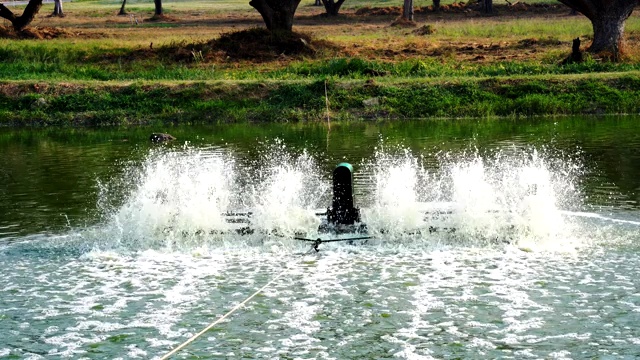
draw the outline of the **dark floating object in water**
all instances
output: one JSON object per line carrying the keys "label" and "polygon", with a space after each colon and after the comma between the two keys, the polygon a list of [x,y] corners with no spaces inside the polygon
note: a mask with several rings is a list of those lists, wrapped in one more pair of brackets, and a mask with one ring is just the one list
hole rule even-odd
{"label": "dark floating object in water", "polygon": [[150,141],[154,143],[159,143],[176,140],[176,138],[169,134],[165,133],[152,133],[150,136]]}

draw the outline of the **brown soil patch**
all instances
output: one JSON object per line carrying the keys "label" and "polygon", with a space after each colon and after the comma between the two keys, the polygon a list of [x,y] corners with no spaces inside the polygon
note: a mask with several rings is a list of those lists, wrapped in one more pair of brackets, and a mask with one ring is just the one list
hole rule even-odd
{"label": "brown soil patch", "polygon": [[284,55],[313,55],[317,51],[312,43],[312,39],[309,35],[295,32],[283,34],[275,34],[263,28],[255,28],[241,31],[223,34],[217,39],[210,42],[212,48],[216,50],[224,51],[227,56],[238,59],[270,59]]}
{"label": "brown soil patch", "polygon": [[22,83],[8,82],[6,83],[0,83],[0,95],[12,99],[16,99],[28,94],[45,94],[58,96],[77,93],[81,87],[81,85],[73,83],[67,83],[61,82],[54,85],[47,83]]}
{"label": "brown soil patch", "polygon": [[402,8],[398,6],[384,7],[372,7],[366,6],[359,9],[354,13],[357,15],[371,16],[390,15],[400,15],[402,11]]}
{"label": "brown soil patch", "polygon": [[515,47],[518,48],[531,48],[543,46],[558,46],[564,44],[560,40],[551,37],[549,38],[545,38],[539,39],[535,38],[531,38],[520,40]]}
{"label": "brown soil patch", "polygon": [[437,57],[449,57],[454,58],[460,61],[485,62],[500,61],[507,60],[511,61],[532,59],[536,53],[542,53],[548,48],[564,48],[570,51],[570,43],[561,41],[554,38],[528,38],[518,41],[512,42],[502,41],[498,43],[454,43],[450,42],[446,45],[433,47],[425,51],[422,55]]}
{"label": "brown soil patch", "polygon": [[70,35],[73,36],[73,34],[67,30],[59,28],[43,27],[29,27],[20,32],[16,32],[12,27],[8,27],[0,26],[0,38],[17,39],[52,39],[60,37],[66,37]]}
{"label": "brown soil patch", "polygon": [[407,19],[401,16],[394,20],[391,24],[391,26],[396,27],[410,28],[411,27],[417,27],[417,24],[413,21]]}
{"label": "brown soil patch", "polygon": [[[461,2],[455,3],[447,5],[441,5],[437,12],[450,13],[461,13],[474,8],[474,5],[469,4]],[[414,10],[417,13],[435,12],[434,7],[432,6],[423,6],[425,7],[420,7]]]}
{"label": "brown soil patch", "polygon": [[276,34],[262,28],[253,28],[251,29],[222,34],[219,38],[204,43],[190,44],[173,44],[159,49],[163,54],[178,61],[195,62],[218,59],[225,60],[249,60],[255,62],[264,62],[288,58],[293,59],[305,56],[314,57],[319,50],[328,49],[338,49],[337,45],[325,40],[314,40],[309,35],[297,32]]}
{"label": "brown soil patch", "polygon": [[72,31],[66,29],[55,27],[29,27],[20,32],[17,32],[11,27],[0,26],[0,38],[11,39],[27,39],[46,40],[58,38],[94,38],[101,37],[100,35],[92,34],[86,34],[82,32]]}

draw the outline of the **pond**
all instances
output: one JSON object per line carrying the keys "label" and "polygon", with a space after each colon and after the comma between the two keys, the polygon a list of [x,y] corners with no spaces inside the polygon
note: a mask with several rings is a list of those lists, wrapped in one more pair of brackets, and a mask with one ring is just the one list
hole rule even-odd
{"label": "pond", "polygon": [[[177,353],[175,358],[303,358],[350,359],[373,358],[634,358],[640,343],[640,179],[640,117],[615,117],[383,122],[348,124],[317,124],[223,125],[120,129],[0,129],[0,334],[0,358],[160,358],[220,317],[269,282],[269,286],[239,310]],[[317,237],[319,215],[331,204],[331,172],[342,161],[354,165],[355,200],[372,240],[321,244],[318,252],[294,236]],[[248,214],[254,234],[237,235],[228,219],[228,212]],[[166,130],[178,139],[171,143],[151,144],[150,133]]]}

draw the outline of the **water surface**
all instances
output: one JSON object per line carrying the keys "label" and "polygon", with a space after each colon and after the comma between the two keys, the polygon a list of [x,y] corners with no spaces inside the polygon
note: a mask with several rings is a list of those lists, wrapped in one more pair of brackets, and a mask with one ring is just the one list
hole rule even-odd
{"label": "water surface", "polygon": [[[350,125],[235,125],[157,129],[56,130],[0,130],[0,263],[4,264],[0,285],[0,356],[11,358],[150,358],[162,356],[235,306],[276,276],[281,277],[246,306],[179,353],[178,358],[409,358],[634,358],[640,345],[640,245],[640,124],[638,117],[525,120],[369,123]],[[343,243],[323,244],[317,254],[308,244],[291,240],[295,233],[313,235],[319,221],[314,214],[329,205],[331,169],[342,160],[354,163],[357,200],[374,240],[356,246]],[[222,213],[232,210],[252,210],[252,225],[261,231],[246,237],[219,234],[230,227]],[[170,131],[179,141],[161,147],[147,142],[150,131]],[[445,204],[452,214],[425,217],[422,212],[428,204]],[[425,232],[433,224],[456,231]]]}

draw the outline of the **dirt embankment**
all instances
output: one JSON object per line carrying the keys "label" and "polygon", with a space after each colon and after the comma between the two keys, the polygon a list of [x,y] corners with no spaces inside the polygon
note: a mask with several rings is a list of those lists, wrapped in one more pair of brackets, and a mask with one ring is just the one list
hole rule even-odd
{"label": "dirt embankment", "polygon": [[87,39],[102,38],[106,36],[98,33],[90,33],[79,31],[76,29],[70,29],[58,27],[38,26],[32,26],[28,27],[22,31],[16,32],[12,27],[0,26],[0,38],[17,40],[21,39],[30,40],[48,40],[60,38],[70,38]]}
{"label": "dirt embankment", "polygon": [[53,39],[61,37],[73,37],[75,34],[67,30],[59,28],[45,27],[29,27],[22,31],[17,32],[11,27],[0,26],[0,38],[13,39]]}

